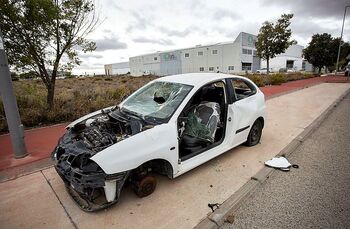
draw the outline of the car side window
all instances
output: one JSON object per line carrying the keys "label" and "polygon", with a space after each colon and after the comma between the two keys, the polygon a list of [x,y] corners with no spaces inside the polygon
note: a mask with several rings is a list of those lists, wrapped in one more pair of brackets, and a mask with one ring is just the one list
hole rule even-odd
{"label": "car side window", "polygon": [[233,100],[235,101],[243,99],[255,94],[256,93],[256,89],[255,88],[252,84],[245,80],[241,79],[231,79],[232,87],[234,91]]}

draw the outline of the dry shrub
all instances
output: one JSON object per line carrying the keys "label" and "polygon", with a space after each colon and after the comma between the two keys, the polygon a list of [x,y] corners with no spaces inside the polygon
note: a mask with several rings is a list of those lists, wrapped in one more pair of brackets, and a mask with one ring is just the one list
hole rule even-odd
{"label": "dry shrub", "polygon": [[277,73],[278,74],[273,74],[269,75],[269,83],[272,85],[281,85],[281,84],[286,82],[287,80],[285,76],[285,75]]}
{"label": "dry shrub", "polygon": [[249,78],[256,84],[260,87],[267,85],[279,85],[285,82],[298,80],[311,78],[316,76],[312,73],[292,72],[294,73],[270,73],[270,75],[262,74],[250,74],[244,75]]}
{"label": "dry shrub", "polygon": [[265,78],[267,78],[263,75],[255,74],[251,74],[253,75],[248,75],[248,78],[254,82],[258,87],[262,87],[265,86]]}

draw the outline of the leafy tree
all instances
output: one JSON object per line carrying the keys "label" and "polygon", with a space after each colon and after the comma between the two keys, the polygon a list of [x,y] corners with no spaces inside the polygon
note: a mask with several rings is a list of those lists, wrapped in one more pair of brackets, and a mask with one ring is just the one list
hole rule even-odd
{"label": "leafy tree", "polygon": [[[336,69],[336,66],[338,51],[340,40],[339,36],[338,38],[332,38],[332,40],[330,44],[331,60],[326,66],[328,70],[332,72],[333,71]],[[350,54],[350,46],[349,42],[345,42],[342,40],[339,62],[339,69],[341,69],[345,67],[347,63],[346,57]]]}
{"label": "leafy tree", "polygon": [[0,27],[3,33],[4,42],[10,65],[20,71],[34,71],[37,76],[41,78],[47,89],[47,99],[48,109],[53,107],[55,87],[55,82],[58,71],[67,70],[71,70],[74,65],[79,65],[80,63],[77,50],[79,49],[85,52],[97,49],[95,43],[86,39],[87,35],[94,30],[98,22],[95,12],[95,7],[92,1],[88,0],[0,0]]}
{"label": "leafy tree", "polygon": [[[322,68],[326,67],[327,69],[331,71],[335,70],[335,65],[337,60],[337,56],[339,41],[340,38],[333,38],[329,33],[325,33],[321,34],[313,34],[312,39],[308,45],[303,51],[305,59],[316,67],[317,67],[320,74]],[[346,55],[347,57],[348,52],[350,53],[349,43],[344,43],[343,46],[340,57],[341,63],[345,64]]]}
{"label": "leafy tree", "polygon": [[267,61],[267,74],[269,74],[269,63],[270,59],[275,57],[277,55],[285,52],[286,49],[291,45],[296,43],[296,41],[290,39],[292,32],[289,28],[290,24],[290,20],[291,20],[294,14],[283,14],[276,24],[267,21],[263,23],[262,27],[260,28],[256,43],[257,55],[261,58]]}

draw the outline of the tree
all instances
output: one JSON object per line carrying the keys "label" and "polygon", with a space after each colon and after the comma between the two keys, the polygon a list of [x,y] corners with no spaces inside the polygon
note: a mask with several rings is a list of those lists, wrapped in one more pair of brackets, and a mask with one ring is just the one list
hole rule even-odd
{"label": "tree", "polygon": [[[0,0],[0,27],[3,33],[4,42],[10,65],[19,71],[34,71],[37,76],[41,78],[47,89],[47,104],[49,109],[53,108],[56,76],[58,71],[67,70],[71,70],[74,65],[79,65],[80,63],[77,50],[80,49],[84,52],[92,51],[96,49],[95,43],[86,39],[87,35],[94,30],[98,22],[95,12],[95,7],[92,1],[88,0]],[[61,61],[64,57],[65,61]]]}
{"label": "tree", "polygon": [[[327,65],[326,66],[329,71],[332,72],[336,69],[336,66],[338,51],[340,40],[339,36],[338,38],[332,38],[332,40],[330,44],[331,60],[331,62]],[[341,69],[345,67],[347,63],[346,57],[350,54],[350,46],[349,42],[344,42],[342,39],[341,44],[342,42],[341,48],[339,62],[339,69]]]}
{"label": "tree", "polygon": [[318,68],[319,73],[320,73],[323,67],[328,67],[328,68],[335,64],[337,57],[337,52],[338,48],[337,43],[339,46],[339,39],[334,39],[331,35],[327,33],[322,33],[324,34],[313,34],[312,39],[308,45],[308,47],[303,50],[304,55],[305,59],[309,62],[314,66]]}
{"label": "tree", "polygon": [[267,61],[267,74],[269,74],[269,63],[270,59],[275,57],[277,55],[285,52],[286,49],[291,45],[296,44],[296,41],[290,39],[292,32],[289,28],[290,22],[291,18],[292,20],[293,14],[283,14],[276,24],[267,21],[263,23],[262,27],[260,28],[256,43],[257,55],[261,58]]}

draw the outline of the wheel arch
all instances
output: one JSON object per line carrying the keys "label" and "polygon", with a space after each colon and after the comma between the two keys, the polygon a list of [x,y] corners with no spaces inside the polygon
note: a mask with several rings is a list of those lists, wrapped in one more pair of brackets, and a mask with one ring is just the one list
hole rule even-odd
{"label": "wheel arch", "polygon": [[264,118],[260,116],[260,117],[256,119],[254,123],[257,121],[260,121],[262,125],[262,130],[264,127]]}
{"label": "wheel arch", "polygon": [[153,171],[159,174],[164,175],[171,179],[173,178],[173,173],[174,169],[172,165],[168,160],[161,158],[156,158],[158,159],[153,159],[143,163],[133,170],[139,170],[143,171],[151,169],[151,171]]}

